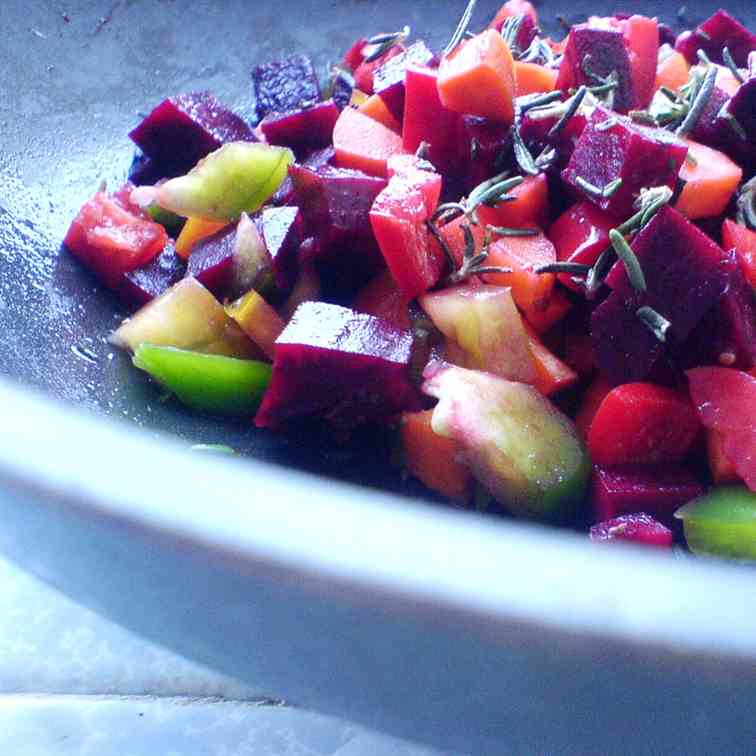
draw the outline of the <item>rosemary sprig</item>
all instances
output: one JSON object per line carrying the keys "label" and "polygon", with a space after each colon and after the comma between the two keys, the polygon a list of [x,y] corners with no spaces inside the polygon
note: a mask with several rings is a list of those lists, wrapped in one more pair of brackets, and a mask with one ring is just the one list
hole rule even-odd
{"label": "rosemary sprig", "polygon": [[514,156],[517,163],[521,170],[526,174],[534,176],[539,174],[540,170],[535,161],[532,155],[525,144],[520,133],[519,127],[516,126],[512,128]]}
{"label": "rosemary sprig", "polygon": [[471,219],[474,225],[478,225],[476,210],[482,205],[493,205],[499,202],[516,199],[508,194],[513,189],[520,185],[525,179],[521,176],[509,177],[508,172],[503,172],[481,183],[472,190],[466,199],[462,199],[458,202],[450,202],[439,205],[430,220],[434,225],[441,220],[447,220],[455,216],[465,216]]}
{"label": "rosemary sprig", "polygon": [[667,333],[671,327],[671,322],[665,318],[653,308],[649,306],[642,306],[636,311],[636,315],[640,320],[651,332],[659,342],[664,343],[666,342]]}
{"label": "rosemary sprig", "polygon": [[524,19],[524,15],[514,15],[505,19],[501,29],[501,36],[507,44],[514,58],[518,61],[521,53],[517,40]]}
{"label": "rosemary sprig", "polygon": [[563,114],[549,131],[546,137],[553,137],[557,135],[572,117],[576,114],[582,103],[587,93],[587,87],[583,85],[579,88],[574,96],[570,99]]}
{"label": "rosemary sprig", "polygon": [[488,225],[487,230],[493,235],[504,237],[513,237],[534,236],[539,233],[538,229],[525,227],[521,228],[496,226]]}
{"label": "rosemary sprig", "polygon": [[656,118],[648,112],[643,110],[631,110],[628,114],[632,121],[640,124],[654,127],[658,127],[659,124]]}
{"label": "rosemary sprig", "polygon": [[620,122],[618,118],[614,116],[610,116],[605,120],[595,125],[594,124],[594,129],[600,132],[608,131],[618,125]]}
{"label": "rosemary sprig", "polygon": [[542,39],[537,34],[526,51],[520,55],[519,60],[521,62],[537,63],[546,66],[550,66],[554,64],[555,60],[554,52],[548,43]]}
{"label": "rosemary sprig", "polygon": [[448,56],[459,44],[463,38],[471,20],[477,1],[478,0],[469,0],[467,5],[453,34],[449,42],[443,51],[443,56]]}
{"label": "rosemary sprig", "polygon": [[547,264],[534,268],[534,272],[538,274],[551,273],[562,273],[586,279],[592,269],[592,266],[578,263],[564,261]]}
{"label": "rosemary sprig", "polygon": [[740,223],[756,231],[756,176],[744,184],[741,188],[736,201],[737,210],[736,213],[736,220]]}
{"label": "rosemary sprig", "polygon": [[462,229],[465,240],[465,248],[462,263],[458,270],[454,270],[446,279],[445,283],[449,285],[459,283],[472,275],[479,275],[487,273],[512,273],[512,269],[496,266],[489,266],[483,265],[486,261],[491,240],[491,235],[487,230],[481,251],[476,254],[475,247],[475,239],[470,224],[463,224]]}
{"label": "rosemary sprig", "polygon": [[610,229],[609,236],[613,248],[618,257],[622,262],[625,268],[632,286],[638,291],[645,292],[647,288],[645,277],[639,262],[634,252],[621,233],[614,229]]}
{"label": "rosemary sprig", "polygon": [[589,90],[595,95],[606,94],[605,104],[611,109],[614,105],[614,98],[615,90],[619,83],[619,78],[616,70],[612,70],[609,74],[604,76],[597,73],[592,66],[592,56],[589,52],[584,57],[581,63],[581,67],[585,76],[594,84]]}
{"label": "rosemary sprig", "polygon": [[609,272],[616,258],[613,247],[609,246],[601,253],[588,274],[585,283],[585,293],[588,300],[594,299],[606,276]]}
{"label": "rosemary sprig", "polygon": [[384,33],[373,36],[368,40],[367,44],[363,49],[364,60],[367,64],[376,60],[393,47],[405,43],[411,32],[409,25],[405,25],[401,30],[394,32]]}
{"label": "rosemary sprig", "polygon": [[741,84],[745,83],[745,79],[738,68],[734,60],[728,47],[726,45],[722,51],[722,55],[724,63],[729,69],[737,81]]}
{"label": "rosemary sprig", "polygon": [[450,271],[455,271],[456,267],[456,260],[446,241],[435,224],[432,220],[426,220],[426,226],[431,234],[439,245],[446,259]]}
{"label": "rosemary sprig", "polygon": [[717,70],[715,66],[709,66],[702,80],[695,93],[690,100],[689,108],[682,122],[675,132],[677,136],[683,136],[691,132],[695,126],[708,103],[716,83]]}
{"label": "rosemary sprig", "polygon": [[517,108],[522,115],[532,109],[548,105],[562,98],[563,94],[561,90],[556,90],[551,92],[523,96],[517,99]]}
{"label": "rosemary sprig", "polygon": [[618,177],[609,182],[603,187],[598,187],[588,181],[580,176],[576,176],[575,182],[585,193],[597,199],[608,199],[622,186],[622,178]]}

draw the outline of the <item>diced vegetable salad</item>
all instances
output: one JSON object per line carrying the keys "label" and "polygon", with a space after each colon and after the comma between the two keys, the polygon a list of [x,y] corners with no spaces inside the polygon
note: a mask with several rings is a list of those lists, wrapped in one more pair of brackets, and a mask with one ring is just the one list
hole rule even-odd
{"label": "diced vegetable salad", "polygon": [[358,425],[377,424],[394,428],[404,471],[452,502],[586,528],[595,542],[624,540],[664,548],[686,541],[693,552],[756,559],[756,35],[723,10],[677,37],[655,18],[624,14],[588,18],[557,41],[540,32],[536,11],[527,0],[509,0],[483,30],[473,24],[475,1],[468,3],[444,50],[432,50],[408,28],[357,40],[323,80],[305,53],[257,66],[251,74],[258,119],[250,124],[205,92],[180,93],[160,103],[129,135],[138,148],[127,183],[112,194],[101,190],[81,208],[65,239],[66,247],[134,312],[109,338],[133,356],[133,363],[193,411],[246,417],[264,432],[284,433],[303,422],[324,425],[344,444]]}

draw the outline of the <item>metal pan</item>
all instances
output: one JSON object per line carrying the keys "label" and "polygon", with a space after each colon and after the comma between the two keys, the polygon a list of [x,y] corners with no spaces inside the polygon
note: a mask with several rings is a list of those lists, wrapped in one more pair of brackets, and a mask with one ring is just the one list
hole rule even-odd
{"label": "metal pan", "polygon": [[[239,109],[248,102],[248,70],[253,63],[296,50],[308,50],[321,64],[336,57],[358,33],[398,28],[405,23],[437,45],[456,23],[460,3],[435,0],[411,3],[301,0],[286,7],[274,3],[74,0],[63,10],[39,1],[2,5],[0,47],[0,367],[3,416],[0,434],[0,547],[33,571],[130,628],[300,705],[339,714],[394,733],[461,752],[626,753],[747,753],[756,741],[756,613],[751,572],[689,559],[665,559],[625,549],[599,551],[570,534],[444,510],[386,467],[387,443],[364,438],[347,451],[313,438],[284,438],[192,415],[166,402],[103,341],[124,313],[58,246],[71,216],[102,179],[122,179],[132,151],[125,134],[143,111],[170,93],[208,87]],[[553,30],[560,11],[570,23],[602,9],[581,0],[538,8]],[[248,460],[209,459],[185,450],[190,444],[221,442],[238,449]],[[635,1],[624,8],[675,22],[674,8]],[[715,4],[688,3],[687,23],[699,22]],[[754,6],[741,0],[730,10],[756,25]],[[481,2],[477,17],[482,22],[496,4]]]}

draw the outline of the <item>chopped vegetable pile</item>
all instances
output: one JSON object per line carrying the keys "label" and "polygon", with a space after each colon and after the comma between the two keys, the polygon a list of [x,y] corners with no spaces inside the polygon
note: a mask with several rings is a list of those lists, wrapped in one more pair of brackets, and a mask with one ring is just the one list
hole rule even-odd
{"label": "chopped vegetable pile", "polygon": [[469,2],[445,49],[434,52],[408,28],[357,40],[322,83],[308,55],[298,54],[256,67],[251,75],[258,120],[251,125],[205,92],[182,93],[159,104],[129,135],[139,149],[126,184],[113,193],[101,190],[81,208],[65,239],[66,247],[134,312],[109,338],[133,356],[133,362],[193,411],[247,417],[266,432],[284,433],[297,424],[318,422],[345,443],[360,424],[380,424],[394,429],[405,471],[455,503],[589,528],[591,541],[626,541],[666,548],[684,542],[696,553],[756,560],[756,36],[723,10],[678,37],[655,18],[623,14],[587,19],[558,41],[541,34],[535,9],[527,0],[509,0],[483,31],[472,29],[474,0]]}

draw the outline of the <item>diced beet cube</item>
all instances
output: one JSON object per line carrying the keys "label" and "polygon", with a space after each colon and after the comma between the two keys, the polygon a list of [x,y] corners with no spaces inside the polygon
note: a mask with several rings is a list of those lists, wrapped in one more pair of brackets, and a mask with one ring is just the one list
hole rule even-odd
{"label": "diced beet cube", "polygon": [[272,62],[256,66],[252,71],[252,82],[253,96],[256,106],[257,118],[261,119],[273,112],[284,113],[317,103],[320,99],[320,86],[311,58],[304,54],[295,54]]}
{"label": "diced beet cube", "polygon": [[137,269],[125,274],[122,284],[119,290],[119,295],[127,304],[136,308],[141,307],[162,294],[169,288],[180,280],[185,274],[186,266],[182,259],[176,254],[172,241],[165,248],[158,257],[146,266]]}
{"label": "diced beet cube", "polygon": [[306,302],[298,307],[288,325],[276,342],[271,383],[255,419],[256,426],[277,429],[296,419],[321,417],[340,430],[348,430],[363,423],[381,420],[403,411],[418,409],[420,405],[418,390],[411,384],[409,371],[412,353],[412,335],[382,319],[323,302]]}
{"label": "diced beet cube", "polygon": [[673,48],[676,41],[676,35],[672,27],[665,23],[661,22],[658,24],[659,34],[659,42],[660,46],[666,44]]}
{"label": "diced beet cube", "polygon": [[326,165],[313,169],[294,164],[289,171],[296,191],[297,203],[303,212],[307,233],[318,238],[321,257],[331,259],[347,253],[350,262],[356,265],[362,264],[358,258],[362,258],[373,267],[382,260],[370,228],[369,213],[375,198],[387,185],[386,179],[372,176],[354,170],[338,168]]}
{"label": "diced beet cube", "polygon": [[503,168],[501,161],[511,149],[512,140],[510,128],[504,124],[472,116],[464,116],[460,121],[460,139],[459,154],[468,156],[467,160],[460,161],[465,173],[463,187],[466,192],[493,176]]}
{"label": "diced beet cube", "polygon": [[132,140],[143,152],[163,168],[178,175],[192,168],[199,160],[226,143],[233,141],[256,141],[253,131],[243,119],[222,105],[211,93],[204,91],[179,95],[165,100],[152,111],[129,135]]}
{"label": "diced beet cube", "polygon": [[[674,188],[688,148],[665,130],[640,126],[625,118],[615,116],[601,108],[597,108],[580,136],[567,168],[562,173],[562,179],[601,208],[619,217],[627,218],[634,212],[633,205],[642,188],[664,186]],[[622,178],[621,187],[608,197],[597,196],[580,187],[579,177],[601,190],[617,178]],[[611,117],[616,119],[616,124],[603,130],[599,126]]]}
{"label": "diced beet cube", "polygon": [[674,353],[676,361],[682,368],[687,369],[705,365],[722,365],[750,371],[756,364],[756,294],[747,281],[735,257],[731,252],[731,262],[727,289],[713,308],[706,315],[684,344],[675,348]]}
{"label": "diced beet cube", "polygon": [[304,223],[301,211],[296,207],[265,208],[258,218],[258,226],[272,261],[273,271],[277,288],[281,291],[289,291],[293,286],[297,276],[299,266],[297,254],[303,239]]}
{"label": "diced beet cube", "polygon": [[415,153],[423,141],[429,145],[429,159],[437,169],[443,173],[453,172],[459,163],[459,132],[461,115],[447,109],[442,104],[437,89],[437,72],[428,68],[409,66],[406,71],[405,88],[405,107],[403,121],[403,146],[406,152]]}
{"label": "diced beet cube", "polygon": [[623,33],[618,29],[603,28],[586,24],[579,24],[572,27],[568,36],[556,85],[557,89],[567,90],[584,84],[590,86],[599,83],[592,75],[604,78],[615,75],[617,79],[617,85],[613,92],[613,109],[624,114],[634,107],[636,98],[629,55]]}
{"label": "diced beet cube", "polygon": [[572,156],[576,145],[588,122],[587,118],[581,114],[573,116],[559,131],[557,135],[552,137],[548,135],[550,130],[558,121],[558,117],[538,118],[533,118],[528,110],[522,118],[520,129],[521,136],[533,154],[537,154],[547,146],[554,146],[557,150],[560,168],[565,168]]}
{"label": "diced beet cube", "polygon": [[[312,152],[306,156],[301,165],[307,168],[314,170],[322,166],[333,164],[335,152],[332,146],[329,146]],[[271,204],[278,206],[294,204],[296,200],[296,194],[293,181],[288,175],[271,199]]]}
{"label": "diced beet cube", "polygon": [[226,295],[231,285],[233,276],[233,261],[236,244],[236,229],[234,225],[230,225],[201,241],[194,247],[188,259],[186,275],[194,277],[217,297],[222,298]]}
{"label": "diced beet cube", "polygon": [[594,522],[601,522],[613,519],[619,516],[646,512],[670,527],[674,522],[674,513],[679,507],[703,493],[704,487],[696,477],[685,467],[675,466],[656,468],[643,467],[609,468],[594,466],[592,501]]}
{"label": "diced beet cube", "polygon": [[590,540],[597,542],[626,541],[641,545],[668,548],[672,546],[674,539],[672,531],[646,514],[640,513],[621,516],[611,520],[594,525],[590,530]]}
{"label": "diced beet cube", "polygon": [[405,49],[403,45],[395,45],[387,50],[378,58],[369,62],[365,61],[359,64],[353,72],[356,88],[367,95],[372,95],[374,92],[374,73],[387,62],[392,58],[401,54]]}
{"label": "diced beet cube", "polygon": [[429,65],[434,57],[433,52],[429,50],[423,41],[417,41],[399,54],[391,58],[375,71],[373,75],[373,87],[374,93],[380,95],[389,110],[400,123],[403,117],[405,94],[405,76],[408,65],[424,66]]}
{"label": "diced beet cube", "polygon": [[644,293],[634,289],[622,264],[617,263],[606,280],[614,292],[592,313],[591,334],[597,362],[608,379],[614,384],[637,381],[647,376],[662,352],[662,345],[636,314],[640,307],[649,306],[672,324],[667,337],[675,343],[683,343],[727,288],[731,263],[728,255],[702,232],[675,210],[666,205],[636,236],[631,245],[644,273],[647,289]]}
{"label": "diced beet cube", "polygon": [[703,50],[711,60],[717,63],[723,63],[722,51],[727,46],[737,66],[743,67],[747,66],[749,52],[756,50],[756,34],[751,32],[725,11],[720,9],[694,30],[683,32],[677,39],[675,47],[691,63],[697,62],[697,50]]}
{"label": "diced beet cube", "polygon": [[[723,115],[720,119],[723,123],[728,138],[727,143],[722,145],[722,149],[751,173],[756,165],[756,70],[750,77],[739,89],[726,106],[726,111],[740,126],[745,134],[740,133],[736,126]],[[754,68],[756,69],[756,54],[753,54]]]}
{"label": "diced beet cube", "polygon": [[133,157],[128,173],[128,181],[136,186],[149,185],[153,185],[162,179],[172,178],[181,174],[182,170],[174,165],[164,165],[152,159],[137,149]]}
{"label": "diced beet cube", "polygon": [[339,115],[339,111],[332,99],[315,105],[311,107],[282,114],[270,114],[261,121],[260,127],[269,144],[290,147],[301,160],[308,151],[326,148],[331,144],[334,126]]}

